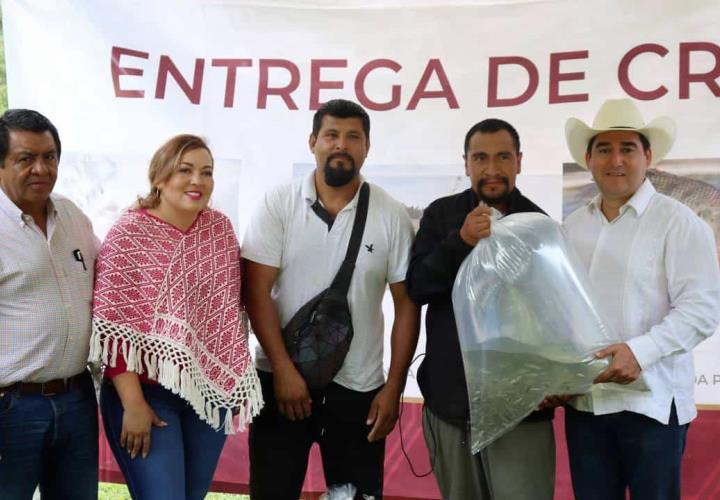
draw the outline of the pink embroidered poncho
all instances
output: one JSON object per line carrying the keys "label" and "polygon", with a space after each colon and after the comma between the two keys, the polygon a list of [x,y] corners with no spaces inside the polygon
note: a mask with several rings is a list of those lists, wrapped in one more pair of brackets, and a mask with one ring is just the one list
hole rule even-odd
{"label": "pink embroidered poncho", "polygon": [[[93,301],[93,331],[91,343],[91,358],[115,367],[119,347],[129,370],[142,374],[146,370],[147,376],[187,400],[201,418],[217,429],[221,428],[220,409],[240,410],[239,425],[242,429],[262,408],[261,388],[248,349],[247,320],[240,301],[240,255],[238,243],[229,220],[217,210],[204,209],[186,233],[140,210],[127,210],[110,230],[100,250],[96,264],[96,280]],[[224,424],[226,433],[234,432],[232,411],[227,411]]]}

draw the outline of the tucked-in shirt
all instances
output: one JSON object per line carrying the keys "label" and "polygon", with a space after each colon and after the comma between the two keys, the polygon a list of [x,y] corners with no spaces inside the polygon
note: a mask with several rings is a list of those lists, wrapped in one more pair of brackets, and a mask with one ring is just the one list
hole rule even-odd
{"label": "tucked-in shirt", "polygon": [[621,207],[619,216],[609,222],[602,212],[600,195],[570,215],[563,224],[568,237],[588,271],[598,306],[611,327],[630,348],[642,369],[642,374],[650,392],[633,391],[617,384],[598,384],[589,394],[574,399],[572,403],[575,408],[600,414],[630,411],[648,416],[664,424],[668,423],[673,399],[676,405],[679,424],[687,423],[695,417],[693,347],[713,333],[720,322],[720,275],[714,238],[710,227],[682,203],[657,192],[646,179],[636,193]]}
{"label": "tucked-in shirt", "polygon": [[[301,181],[281,186],[267,193],[252,218],[243,241],[243,258],[280,269],[272,291],[272,298],[277,309],[281,325],[285,325],[302,305],[330,285],[345,257],[354,222],[360,192],[337,214],[333,222],[318,215],[312,206],[319,200],[314,186],[314,171]],[[354,333],[350,349],[334,382],[355,391],[368,391],[379,387],[384,381],[382,361],[384,320],[382,310],[382,299],[387,285],[404,281],[414,232],[406,208],[379,187],[371,185],[367,220],[348,295]],[[257,368],[271,372],[270,362],[259,345],[256,355]]]}
{"label": "tucked-in shirt", "polygon": [[0,188],[0,302],[0,386],[7,386],[17,382],[41,382],[73,376],[81,372],[87,364],[91,326],[91,307],[94,266],[98,242],[93,233],[90,220],[69,199],[52,194],[47,207],[47,237],[28,214],[24,214]]}

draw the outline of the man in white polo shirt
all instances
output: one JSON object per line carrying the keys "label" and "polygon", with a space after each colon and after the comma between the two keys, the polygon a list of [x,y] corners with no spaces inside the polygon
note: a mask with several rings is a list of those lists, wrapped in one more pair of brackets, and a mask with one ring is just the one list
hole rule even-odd
{"label": "man in white polo shirt", "polygon": [[[598,306],[624,342],[603,349],[595,356],[612,360],[609,367],[595,379],[597,384],[589,394],[572,399],[566,413],[566,430],[573,486],[576,499],[624,500],[629,487],[631,499],[680,499],[680,470],[689,422],[696,416],[693,392],[694,386],[693,347],[713,333],[720,321],[720,277],[714,239],[710,227],[682,203],[658,193],[645,175],[649,166],[665,157],[674,142],[675,124],[669,117],[659,117],[646,125],[634,103],[628,99],[606,100],[590,127],[574,117],[566,123],[566,139],[575,162],[589,169],[601,194],[564,220],[566,234],[588,270]],[[642,374],[650,392],[626,391],[616,384],[629,384]]]}
{"label": "man in white polo shirt", "polygon": [[88,500],[97,498],[98,457],[97,405],[91,377],[86,369],[89,349],[94,263],[98,244],[88,218],[70,201],[52,193],[57,176],[61,145],[57,129],[46,117],[32,110],[11,108],[0,119],[0,292],[0,498],[7,500],[31,499],[38,483],[43,499],[69,499]]}
{"label": "man in white polo shirt", "polygon": [[[252,499],[295,500],[300,496],[311,445],[318,441],[322,455],[325,478],[329,487],[350,484],[357,490],[357,498],[382,498],[385,436],[394,428],[409,363],[417,342],[419,311],[408,297],[404,281],[414,232],[406,209],[377,186],[371,186],[366,224],[348,295],[354,333],[349,351],[337,376],[325,390],[311,392],[291,361],[282,340],[281,329],[304,303],[329,286],[344,259],[352,229],[361,185],[365,182],[359,174],[369,149],[369,116],[358,104],[340,99],[330,101],[317,110],[308,144],[316,159],[316,169],[300,182],[284,185],[268,193],[254,214],[244,238],[243,256],[246,260],[245,302],[260,347],[256,357],[266,405],[250,426],[250,486]],[[389,283],[395,313],[391,337],[392,355],[386,382],[383,373],[383,329],[382,298]]]}

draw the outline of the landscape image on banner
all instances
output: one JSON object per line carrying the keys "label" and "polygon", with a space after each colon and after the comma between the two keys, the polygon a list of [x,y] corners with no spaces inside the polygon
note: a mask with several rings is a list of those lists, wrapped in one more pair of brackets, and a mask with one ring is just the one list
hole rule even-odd
{"label": "landscape image on banner", "polygon": [[[720,254],[720,158],[716,159],[685,159],[664,161],[648,169],[647,176],[657,191],[684,203],[712,227]],[[574,163],[565,163],[563,167],[563,219],[578,208],[587,203],[598,193],[589,171]]]}

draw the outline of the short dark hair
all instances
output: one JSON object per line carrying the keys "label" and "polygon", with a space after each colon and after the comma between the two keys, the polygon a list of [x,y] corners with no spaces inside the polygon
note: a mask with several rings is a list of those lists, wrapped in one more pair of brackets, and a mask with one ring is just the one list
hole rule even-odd
{"label": "short dark hair", "polygon": [[354,102],[343,99],[333,99],[322,105],[315,113],[313,119],[312,135],[317,136],[321,127],[322,121],[324,116],[329,115],[338,118],[361,118],[363,129],[367,140],[370,136],[370,119],[368,113],[361,106]]}
{"label": "short dark hair", "polygon": [[[651,148],[650,143],[646,136],[638,132],[634,132],[638,135],[644,150],[646,152]],[[595,140],[599,134],[597,134],[591,138],[588,143],[586,151],[587,154],[590,155],[592,150],[592,146],[594,145]]]}
{"label": "short dark hair", "polygon": [[0,118],[0,168],[4,167],[4,162],[8,153],[10,138],[10,131],[14,130],[27,131],[37,133],[50,132],[54,140],[58,159],[60,158],[61,150],[61,143],[57,129],[50,120],[40,113],[36,111],[28,109],[8,109]]}
{"label": "short dark hair", "polygon": [[506,130],[510,134],[516,149],[516,153],[520,153],[520,139],[517,130],[509,123],[503,120],[495,118],[490,118],[481,121],[472,126],[465,136],[464,147],[464,154],[467,155],[471,138],[475,133],[489,134],[496,133],[502,130]]}

